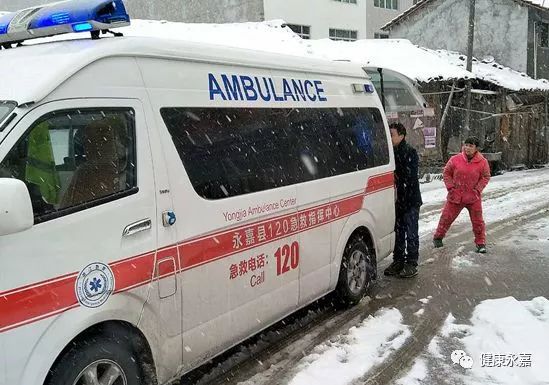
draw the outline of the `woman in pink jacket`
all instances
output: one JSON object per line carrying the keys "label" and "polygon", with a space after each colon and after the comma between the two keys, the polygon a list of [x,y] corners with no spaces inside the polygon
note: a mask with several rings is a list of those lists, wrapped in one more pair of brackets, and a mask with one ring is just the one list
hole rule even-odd
{"label": "woman in pink jacket", "polygon": [[486,244],[485,223],[483,219],[481,194],[488,183],[490,178],[490,170],[488,162],[478,150],[479,140],[475,137],[470,137],[465,141],[463,152],[450,158],[444,169],[444,182],[448,191],[447,201],[443,209],[439,223],[433,239],[434,247],[443,247],[443,239],[451,225],[463,209],[468,208],[478,253],[486,253]]}

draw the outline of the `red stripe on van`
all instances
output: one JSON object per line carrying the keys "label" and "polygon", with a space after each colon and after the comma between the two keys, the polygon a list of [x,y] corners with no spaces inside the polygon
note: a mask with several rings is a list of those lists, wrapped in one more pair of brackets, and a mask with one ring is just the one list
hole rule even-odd
{"label": "red stripe on van", "polygon": [[[173,257],[176,263],[175,272],[186,270],[293,235],[345,218],[359,211],[363,206],[364,196],[393,187],[394,181],[393,172],[370,177],[364,193],[310,208],[291,214],[276,217],[193,240],[159,250],[156,254],[159,260]],[[75,281],[79,273],[75,272],[0,293],[0,333],[56,315],[78,306],[75,290]],[[138,256],[130,257],[110,264],[115,277],[115,294],[150,283],[153,278],[174,274],[173,265],[163,264],[159,272],[154,271],[155,251]]]}
{"label": "red stripe on van", "polygon": [[290,236],[312,229],[349,216],[359,211],[363,205],[364,194],[360,194],[338,201],[318,206],[264,221],[233,229],[204,238],[179,245],[180,265],[182,270],[186,270],[238,253]]}
{"label": "red stripe on van", "polygon": [[120,292],[149,283],[153,279],[155,253],[153,252],[137,257],[128,259],[121,262],[116,262],[111,265],[115,278],[115,292]]}
{"label": "red stripe on van", "polygon": [[392,171],[391,173],[383,174],[375,176],[369,178],[365,193],[368,195],[394,186],[394,175]]}
{"label": "red stripe on van", "polygon": [[26,321],[32,321],[36,318],[53,313],[62,309],[68,308],[78,303],[75,292],[75,285],[76,275],[61,279],[43,283],[39,286],[31,287],[4,295],[0,294],[0,332],[9,327],[17,326]]}
{"label": "red stripe on van", "polygon": [[[74,307],[79,306],[75,291],[75,284],[78,273],[73,273],[61,279],[57,278],[31,286],[27,285],[19,290],[13,290],[0,294],[0,333],[30,323],[55,315]],[[153,277],[154,265],[154,252],[139,256],[126,259],[110,264],[115,278],[115,293],[122,292],[149,283]]]}

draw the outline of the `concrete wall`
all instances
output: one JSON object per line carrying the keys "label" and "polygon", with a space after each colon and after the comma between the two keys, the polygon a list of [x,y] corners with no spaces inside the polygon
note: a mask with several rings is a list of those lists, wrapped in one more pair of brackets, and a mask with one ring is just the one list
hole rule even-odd
{"label": "concrete wall", "polygon": [[374,0],[367,0],[367,19],[366,23],[367,27],[367,38],[374,38],[374,33],[382,33],[387,34],[387,31],[381,31],[380,28],[387,23],[409,8],[413,5],[413,0],[399,0],[398,5],[398,10],[387,9],[383,8],[374,7]]}
{"label": "concrete wall", "polygon": [[[476,57],[481,58],[487,55],[491,55],[500,63],[526,73],[527,67],[528,15],[529,7],[521,6],[511,0],[500,0],[496,7],[492,0],[477,0],[474,51]],[[406,38],[419,45],[435,49],[445,49],[467,53],[467,43],[469,4],[469,0],[446,0],[433,2],[396,25],[391,30],[391,38]]]}
{"label": "concrete wall", "polygon": [[48,0],[0,0],[0,11],[13,11],[37,5],[44,4],[52,2]]}
{"label": "concrete wall", "polygon": [[358,31],[358,39],[366,38],[366,1],[373,3],[373,0],[357,0],[357,4],[339,2],[332,0],[264,0],[265,6],[265,20],[279,19],[283,19],[288,23],[293,24],[306,25],[311,27],[311,39],[329,38],[329,29],[333,28]]}
{"label": "concrete wall", "polygon": [[[379,28],[413,5],[413,0],[399,0],[399,10],[393,10],[374,7],[374,0],[357,0],[357,4],[347,3],[331,0],[124,0],[131,18],[158,19],[173,21],[214,23],[256,21],[276,19],[284,19],[287,23],[311,26],[311,38],[316,39],[329,37],[329,28],[358,31],[358,39],[373,38],[375,32],[381,32]],[[50,2],[54,0],[0,0],[0,11],[5,10],[10,11]]]}
{"label": "concrete wall", "polygon": [[[123,0],[131,17],[136,18],[191,22],[204,22],[219,23],[228,22],[263,21],[263,0]],[[0,0],[0,10],[12,11],[21,9],[32,6],[53,2],[55,0]]]}
{"label": "concrete wall", "polygon": [[131,16],[135,18],[158,19],[163,19],[171,21],[193,22],[200,23],[223,23],[230,22],[263,21],[263,0],[164,0],[160,1],[156,0],[125,0]]}

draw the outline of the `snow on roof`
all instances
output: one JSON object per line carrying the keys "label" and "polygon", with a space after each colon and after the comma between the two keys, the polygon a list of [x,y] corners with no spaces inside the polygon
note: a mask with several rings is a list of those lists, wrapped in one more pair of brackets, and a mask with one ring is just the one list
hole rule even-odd
{"label": "snow on roof", "polygon": [[[366,77],[364,72],[356,63],[339,63],[320,59],[313,55],[306,55],[300,47],[299,37],[293,35],[289,36],[296,42],[294,51],[281,35],[262,38],[267,25],[245,25],[240,27],[199,25],[195,28],[184,24],[176,26],[164,22],[166,28],[158,28],[162,23],[136,22],[132,29],[124,29],[125,38],[108,36],[99,40],[92,40],[88,34],[68,34],[26,41],[23,46],[0,51],[0,73],[9,74],[0,78],[0,100],[13,100],[19,103],[35,102],[41,100],[69,77],[88,65],[103,58],[115,56],[152,56],[185,59],[196,59],[208,62],[218,61],[253,66],[260,66],[267,62],[281,70],[294,69],[304,72],[330,74],[337,73],[344,76],[357,77]],[[249,50],[254,47],[270,43],[281,46],[276,50],[271,49]],[[138,27],[143,24],[156,26],[152,31]]]}
{"label": "snow on roof", "polygon": [[384,67],[401,73],[414,80],[426,82],[438,79],[443,79],[447,80],[472,77],[470,73],[463,69],[451,65],[431,52],[418,48],[406,40],[378,40],[371,39],[352,42],[333,41],[328,39],[314,40],[308,40],[302,39],[288,28],[283,28],[284,22],[280,20],[234,24],[191,24],[145,20],[134,20],[132,26],[124,30],[125,36],[150,36],[161,37],[170,39],[177,38],[198,42],[222,44],[241,48],[319,58],[329,60],[337,60],[354,62],[363,66]]}
{"label": "snow on roof", "polygon": [[[475,76],[465,70],[458,53],[444,55],[442,51],[434,51],[416,46],[407,40],[374,39],[351,42],[342,42],[325,39],[319,40],[304,40],[287,28],[282,20],[231,24],[193,24],[135,19],[131,26],[121,29],[125,36],[159,38],[168,43],[155,46],[150,42],[141,46],[158,51],[174,49],[187,43],[195,47],[206,44],[260,51],[271,54],[299,56],[303,58],[348,61],[364,66],[381,67],[399,72],[413,80],[423,82],[442,80],[464,79]],[[64,71],[60,62],[69,66],[71,60],[82,60],[82,56],[89,55],[83,62],[88,61],[90,56],[106,56],[101,53],[102,47],[116,46],[122,50],[129,47],[134,54],[140,47],[134,43],[124,47],[123,39],[108,38],[103,40],[118,40],[110,44],[104,45],[89,39],[82,39],[86,35],[78,34],[70,34],[25,42],[25,46],[48,41],[64,41],[64,48],[56,47],[45,47],[51,44],[37,44],[42,47],[33,53],[29,46],[0,52],[0,57],[14,59],[9,63],[0,59],[14,71],[15,56],[46,54],[56,56],[57,71]],[[480,65],[476,63],[473,71],[478,78],[512,90],[528,89],[549,90],[549,84],[546,80],[538,81],[512,70],[488,65]],[[54,67],[48,72],[43,63],[34,65],[35,69],[30,69],[32,62],[21,57],[21,78],[34,78],[30,73],[42,74],[34,79],[40,82],[45,82],[45,74],[53,75]],[[81,39],[79,44],[67,46],[70,39]],[[65,57],[64,52],[76,53],[72,59]],[[251,51],[240,53],[246,57],[253,56]],[[87,53],[79,54],[78,47],[83,47]]]}
{"label": "snow on roof", "polygon": [[312,56],[308,48],[307,40],[302,39],[288,28],[281,27],[286,23],[281,20],[262,22],[215,24],[187,23],[134,19],[129,27],[120,30],[126,36],[151,36],[169,39],[185,40],[200,43],[205,43],[223,45],[234,47],[302,56]]}
{"label": "snow on roof", "polygon": [[[494,84],[501,87],[511,90],[516,91],[526,90],[549,91],[549,81],[545,79],[534,79],[525,74],[504,66],[495,62],[494,57],[486,57],[485,59],[479,60],[474,57],[472,71],[477,78]],[[466,55],[455,52],[443,50],[431,51],[449,63],[461,68],[465,68],[467,59]]]}
{"label": "snow on roof", "polygon": [[521,3],[525,3],[527,5],[531,5],[535,6],[549,9],[549,0],[520,0]]}
{"label": "snow on roof", "polygon": [[434,53],[414,45],[410,41],[402,39],[369,39],[352,42],[334,41],[327,39],[310,42],[313,53],[334,60],[346,60],[359,63],[364,66],[386,68],[400,73],[415,81],[428,82],[439,80],[465,79],[475,77],[464,69],[451,64]]}
{"label": "snow on roof", "polygon": [[[146,20],[134,20],[131,26],[123,30],[126,36],[152,36],[170,39],[181,39],[199,43],[211,43],[255,50],[333,60],[354,62],[362,66],[383,67],[400,73],[417,82],[445,81],[475,77],[511,90],[549,90],[547,80],[536,80],[509,68],[499,65],[476,63],[472,74],[466,70],[457,53],[444,55],[441,51],[435,51],[417,46],[404,39],[369,39],[352,42],[336,41],[328,39],[312,40],[302,39],[287,27],[283,27],[285,23],[281,20],[230,24],[194,24]],[[546,1],[549,5],[549,0],[531,0],[535,1]]]}

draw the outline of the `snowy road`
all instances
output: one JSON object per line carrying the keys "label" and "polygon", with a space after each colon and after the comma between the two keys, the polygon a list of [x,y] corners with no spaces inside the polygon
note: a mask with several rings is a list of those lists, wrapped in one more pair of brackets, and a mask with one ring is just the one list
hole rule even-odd
{"label": "snowy road", "polygon": [[[449,232],[444,249],[434,250],[430,241],[446,194],[441,181],[422,185],[425,204],[420,218],[421,256],[421,270],[417,279],[403,280],[381,277],[369,297],[355,307],[346,311],[334,309],[328,299],[312,306],[280,323],[201,370],[183,379],[182,383],[262,385],[276,385],[397,384],[401,385],[430,384],[549,384],[549,351],[546,346],[549,335],[549,241],[549,169],[508,173],[492,179],[484,195],[484,208],[488,231],[488,254],[483,256],[473,253],[474,246],[467,211],[463,212]],[[451,352],[461,350],[470,357],[472,368],[464,361],[452,362]],[[380,272],[391,261],[385,260],[380,265]]]}

